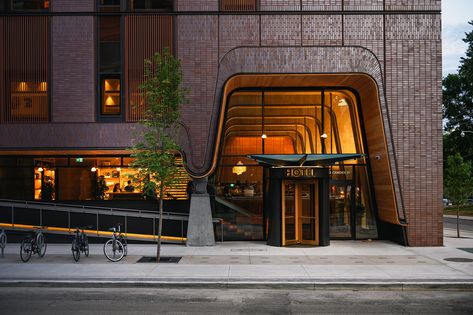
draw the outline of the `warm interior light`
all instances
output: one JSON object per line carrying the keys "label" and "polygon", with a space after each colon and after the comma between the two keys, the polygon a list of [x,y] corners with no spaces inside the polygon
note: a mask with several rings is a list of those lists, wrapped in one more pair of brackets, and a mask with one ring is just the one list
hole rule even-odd
{"label": "warm interior light", "polygon": [[113,98],[109,95],[110,96],[107,96],[105,103],[105,105],[110,106],[114,106],[116,105]]}
{"label": "warm interior light", "polygon": [[46,90],[47,92],[47,82],[43,82],[45,81],[41,82],[40,81],[39,87],[39,91],[45,92]]}
{"label": "warm interior light", "polygon": [[343,98],[338,101],[338,106],[348,106],[348,104],[345,98]]}
{"label": "warm interior light", "polygon": [[232,169],[232,172],[238,175],[240,175],[247,171],[246,165],[245,167],[241,161],[238,161],[236,167],[235,165]]}
{"label": "warm interior light", "polygon": [[38,170],[39,172],[43,172],[45,170],[41,167],[39,167]]}
{"label": "warm interior light", "polygon": [[97,168],[96,167],[92,167],[91,170],[92,172],[96,172],[97,170]]}
{"label": "warm interior light", "polygon": [[267,137],[267,135],[263,133],[261,137],[263,138],[261,139],[266,139]]}
{"label": "warm interior light", "polygon": [[323,133],[321,136],[321,138],[326,139],[328,137],[326,133]]}
{"label": "warm interior light", "polygon": [[116,168],[117,171],[121,171],[121,168],[119,167]]}
{"label": "warm interior light", "polygon": [[120,89],[120,83],[118,79],[106,79],[104,83],[104,87],[105,91],[119,91]]}
{"label": "warm interior light", "polygon": [[17,89],[17,91],[23,92],[27,91],[28,87],[26,82],[19,82]]}

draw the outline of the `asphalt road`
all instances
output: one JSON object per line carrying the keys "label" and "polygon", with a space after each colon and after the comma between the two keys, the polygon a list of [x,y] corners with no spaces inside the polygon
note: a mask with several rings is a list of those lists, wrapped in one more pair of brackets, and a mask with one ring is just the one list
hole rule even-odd
{"label": "asphalt road", "polygon": [[473,291],[355,291],[341,290],[335,291],[249,289],[245,290],[229,289],[180,289],[132,288],[112,289],[108,288],[94,289],[36,288],[0,288],[0,309],[2,314],[128,314],[277,314],[443,314],[473,314]]}
{"label": "asphalt road", "polygon": [[[473,232],[473,220],[464,220],[460,219],[460,230],[463,231]],[[448,218],[444,217],[444,228],[453,229],[457,230],[456,229],[456,218]]]}

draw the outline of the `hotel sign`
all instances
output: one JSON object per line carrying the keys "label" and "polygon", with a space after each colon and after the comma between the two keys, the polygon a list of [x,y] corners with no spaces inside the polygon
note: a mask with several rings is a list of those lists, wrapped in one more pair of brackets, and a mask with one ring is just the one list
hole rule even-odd
{"label": "hotel sign", "polygon": [[312,178],[317,177],[316,169],[314,168],[289,168],[285,170],[285,177],[299,178],[300,177],[307,177]]}

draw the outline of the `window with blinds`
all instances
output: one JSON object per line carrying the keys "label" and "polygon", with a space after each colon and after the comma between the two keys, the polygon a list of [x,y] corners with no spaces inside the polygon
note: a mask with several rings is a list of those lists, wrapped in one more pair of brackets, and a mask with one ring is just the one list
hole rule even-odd
{"label": "window with blinds", "polygon": [[130,122],[134,122],[144,118],[146,107],[140,94],[139,85],[143,82],[144,76],[144,60],[149,59],[153,56],[155,52],[162,52],[165,47],[168,47],[171,52],[173,51],[173,16],[166,16],[151,15],[149,16],[125,16],[125,70],[126,120]]}
{"label": "window with blinds", "polygon": [[49,102],[48,93],[49,89],[48,78],[48,18],[43,16],[16,16],[0,18],[0,32],[1,50],[0,54],[4,63],[0,65],[0,69],[3,76],[2,85],[0,89],[0,115],[2,123],[10,123],[19,122],[24,123],[49,122]]}
{"label": "window with blinds", "polygon": [[220,11],[256,11],[258,6],[258,0],[220,0]]}

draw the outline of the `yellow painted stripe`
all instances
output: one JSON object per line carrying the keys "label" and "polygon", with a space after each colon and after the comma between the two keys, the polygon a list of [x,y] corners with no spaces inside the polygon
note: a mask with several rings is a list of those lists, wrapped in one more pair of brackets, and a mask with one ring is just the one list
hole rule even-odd
{"label": "yellow painted stripe", "polygon": [[[4,223],[0,223],[0,227],[9,228],[14,228],[30,230],[40,229],[42,227],[31,225],[18,224]],[[157,240],[157,236],[148,234],[128,233],[124,233],[122,234],[129,238],[134,238],[150,240]],[[43,227],[42,230],[49,232],[65,232],[71,234],[75,232],[76,228],[67,229],[69,228],[53,227]],[[112,236],[113,232],[107,231],[87,230],[83,230],[87,235],[94,236],[105,236],[109,237]],[[188,239],[184,237],[164,236],[161,236],[162,240],[177,241],[185,242]]]}

